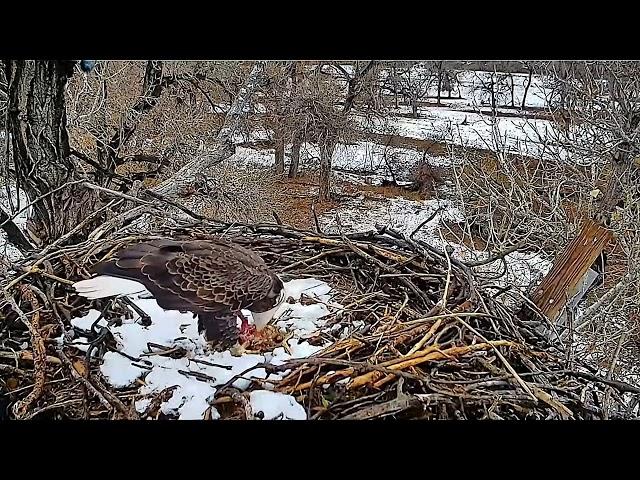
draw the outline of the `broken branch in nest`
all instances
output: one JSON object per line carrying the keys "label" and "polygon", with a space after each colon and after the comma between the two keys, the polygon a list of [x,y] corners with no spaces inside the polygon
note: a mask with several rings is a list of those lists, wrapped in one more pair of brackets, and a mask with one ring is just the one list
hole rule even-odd
{"label": "broken branch in nest", "polygon": [[5,296],[12,307],[29,330],[33,352],[34,374],[34,387],[27,397],[15,403],[13,407],[13,414],[19,419],[27,417],[28,411],[31,406],[43,394],[46,377],[46,350],[43,339],[40,332],[40,313],[38,310],[39,305],[36,297],[27,284],[22,286],[20,290],[22,298],[30,304],[33,314],[30,319],[25,315],[14,300],[5,291]]}

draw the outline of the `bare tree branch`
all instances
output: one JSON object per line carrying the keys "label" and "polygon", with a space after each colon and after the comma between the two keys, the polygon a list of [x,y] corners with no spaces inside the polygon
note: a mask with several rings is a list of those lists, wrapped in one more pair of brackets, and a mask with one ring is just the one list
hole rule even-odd
{"label": "bare tree branch", "polygon": [[151,190],[156,193],[168,197],[173,197],[178,195],[195,182],[198,175],[228,158],[236,152],[233,143],[233,135],[238,129],[242,118],[249,105],[255,91],[261,83],[265,66],[264,62],[256,62],[246,80],[245,84],[237,95],[226,116],[222,127],[215,138],[218,147],[210,154],[196,158],[189,162],[168,179]]}

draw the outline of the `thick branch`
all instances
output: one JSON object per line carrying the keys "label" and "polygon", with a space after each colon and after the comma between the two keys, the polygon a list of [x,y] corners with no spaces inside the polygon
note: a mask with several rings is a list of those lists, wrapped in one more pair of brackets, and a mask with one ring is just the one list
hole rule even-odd
{"label": "thick branch", "polygon": [[155,187],[152,191],[163,196],[172,197],[178,195],[193,185],[196,179],[200,174],[227,159],[235,153],[235,147],[232,142],[233,136],[239,126],[243,115],[250,103],[252,96],[262,80],[265,66],[263,62],[256,62],[245,83],[236,97],[226,116],[222,127],[216,136],[217,148],[210,154],[195,158],[184,166],[170,178]]}
{"label": "thick branch", "polygon": [[0,226],[6,233],[8,241],[19,249],[23,253],[34,248],[32,246],[24,234],[19,228],[11,219],[11,218],[0,205]]}
{"label": "thick branch", "polygon": [[343,110],[344,113],[348,113],[350,112],[362,86],[363,80],[366,76],[373,68],[377,63],[378,61],[372,60],[360,71],[355,74],[354,77],[349,80],[348,85],[348,93],[345,102]]}
{"label": "thick branch", "polygon": [[126,115],[122,122],[122,127],[118,133],[113,136],[109,142],[109,147],[115,151],[129,139],[134,132],[139,122],[142,115],[149,112],[157,103],[163,88],[162,80],[163,62],[148,60],[145,72],[142,93],[132,108]]}

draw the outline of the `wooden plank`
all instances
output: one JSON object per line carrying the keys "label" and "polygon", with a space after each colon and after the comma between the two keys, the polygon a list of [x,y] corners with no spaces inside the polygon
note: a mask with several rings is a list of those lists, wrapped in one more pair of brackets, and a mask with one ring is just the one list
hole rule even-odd
{"label": "wooden plank", "polygon": [[592,220],[588,220],[583,226],[581,231],[556,259],[551,270],[532,294],[532,300],[543,314],[553,321],[557,319],[569,301],[577,292],[581,281],[591,266],[613,238],[611,231]]}

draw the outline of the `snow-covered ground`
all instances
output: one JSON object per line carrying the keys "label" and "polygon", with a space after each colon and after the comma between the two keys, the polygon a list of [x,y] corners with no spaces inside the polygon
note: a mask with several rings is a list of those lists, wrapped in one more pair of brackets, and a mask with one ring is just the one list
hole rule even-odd
{"label": "snow-covered ground", "polygon": [[384,122],[359,119],[362,125],[374,133],[391,133],[405,137],[434,141],[469,147],[520,154],[542,158],[569,158],[565,149],[558,146],[556,140],[559,134],[550,120],[528,119],[516,117],[493,117],[477,113],[465,112],[444,107],[429,107],[421,110],[420,117],[416,119],[399,116],[391,116]]}
{"label": "snow-covered ground", "polygon": [[[452,98],[448,98],[447,92],[441,92],[441,103],[452,108],[463,109],[480,107],[491,104],[490,94],[485,86],[490,85],[492,79],[495,84],[500,85],[495,89],[497,93],[496,98],[497,107],[510,107],[512,102],[510,87],[510,78],[502,72],[495,72],[464,70],[454,71],[457,80],[451,93]],[[553,103],[552,92],[547,86],[548,81],[544,76],[533,75],[527,93],[525,107],[538,108],[544,108]],[[521,107],[528,80],[528,75],[523,73],[515,73],[510,76],[513,80],[513,105],[517,108]],[[425,99],[434,102],[437,95],[437,79],[432,75],[430,85],[426,92]],[[420,78],[430,74],[423,67],[417,65],[412,68],[412,75],[416,84],[420,83]],[[383,76],[389,72],[383,71]]]}
{"label": "snow-covered ground", "polygon": [[[141,384],[136,409],[142,413],[159,393],[166,389],[173,388],[172,396],[160,405],[162,413],[184,419],[202,419],[208,409],[211,419],[220,418],[216,408],[211,404],[217,389],[248,369],[260,364],[280,365],[291,359],[309,357],[329,345],[313,346],[305,338],[324,327],[328,314],[342,307],[331,299],[334,293],[328,283],[312,278],[285,281],[286,297],[293,297],[294,303],[284,303],[275,314],[275,325],[288,336],[285,347],[278,347],[266,353],[245,353],[239,356],[232,355],[230,351],[212,352],[197,329],[197,320],[191,315],[161,309],[153,298],[144,298],[148,293],[140,295],[133,301],[151,317],[151,325],[146,327],[137,322],[138,318],[122,320],[122,325],[110,325],[102,318],[98,325],[109,328],[118,343],[118,352],[106,352],[99,370],[111,386],[119,388]],[[270,391],[271,383],[287,373],[267,374],[264,368],[255,368],[233,382],[234,387],[244,391],[256,380],[262,380],[261,388],[250,393],[249,402],[254,415],[266,419],[306,419],[306,411],[293,397]],[[90,310],[85,316],[71,320],[71,325],[81,331],[89,331],[100,315],[97,310]],[[86,336],[73,337],[68,332],[57,340],[85,352],[88,348]],[[162,355],[163,350],[150,344],[161,345],[169,349],[181,347],[188,353],[180,359]],[[299,303],[302,295],[316,299],[317,303]],[[244,311],[245,315],[252,321],[250,312]]]}
{"label": "snow-covered ground", "polygon": [[[448,157],[430,155],[411,148],[390,147],[367,141],[360,141],[352,144],[337,144],[332,160],[332,166],[336,176],[342,176],[346,173],[350,173],[349,177],[356,183],[363,183],[380,184],[383,179],[392,180],[391,169],[397,181],[407,181],[412,169],[416,164],[424,159],[432,166],[447,167],[458,161]],[[272,167],[275,161],[274,149],[256,149],[248,147],[236,147],[236,153],[227,160],[239,167],[247,168],[254,165],[262,167]],[[300,169],[318,170],[319,148],[316,144],[305,143],[301,145],[300,158]],[[291,150],[291,144],[285,146],[285,160],[288,166]]]}

